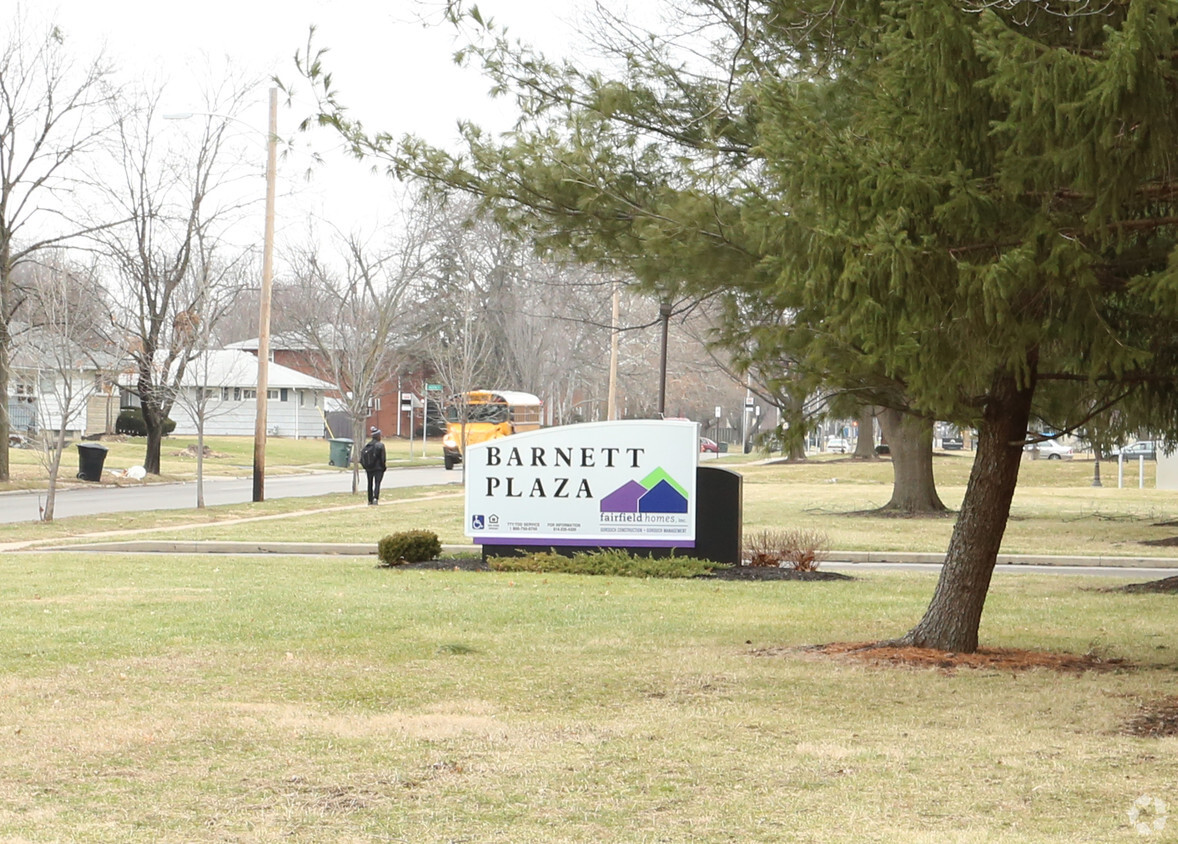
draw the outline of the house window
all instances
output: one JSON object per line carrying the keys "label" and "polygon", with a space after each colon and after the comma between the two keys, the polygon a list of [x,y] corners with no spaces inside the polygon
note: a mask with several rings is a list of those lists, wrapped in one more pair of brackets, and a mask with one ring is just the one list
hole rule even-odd
{"label": "house window", "polygon": [[380,397],[370,397],[368,401],[368,407],[370,412],[379,412],[381,409],[381,401]]}
{"label": "house window", "polygon": [[282,388],[280,391],[280,402],[287,402],[289,399],[289,388]]}
{"label": "house window", "polygon": [[[247,388],[241,390],[241,397],[245,400],[253,400],[257,398],[257,392],[256,388]],[[279,390],[277,389],[267,389],[267,396],[268,400],[278,400],[280,395]]]}
{"label": "house window", "polygon": [[226,387],[221,387],[221,401],[230,401],[230,388]]}
{"label": "house window", "polygon": [[240,387],[233,388],[234,401],[241,401],[243,398],[243,392]]}
{"label": "house window", "polygon": [[305,404],[305,391],[299,389],[298,394],[298,403],[299,407],[303,407]]}
{"label": "house window", "polygon": [[12,392],[13,397],[19,402],[32,403],[36,401],[36,391],[34,385],[28,382],[17,381],[14,386]]}

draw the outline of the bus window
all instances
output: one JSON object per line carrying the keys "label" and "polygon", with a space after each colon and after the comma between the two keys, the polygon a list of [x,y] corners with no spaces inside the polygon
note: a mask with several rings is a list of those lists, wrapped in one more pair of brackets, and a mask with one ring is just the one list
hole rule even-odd
{"label": "bus window", "polygon": [[447,470],[462,461],[464,448],[468,445],[540,428],[543,420],[543,406],[539,398],[531,394],[515,391],[492,391],[480,390],[457,395],[450,400],[446,409],[447,431],[443,439],[444,464]]}

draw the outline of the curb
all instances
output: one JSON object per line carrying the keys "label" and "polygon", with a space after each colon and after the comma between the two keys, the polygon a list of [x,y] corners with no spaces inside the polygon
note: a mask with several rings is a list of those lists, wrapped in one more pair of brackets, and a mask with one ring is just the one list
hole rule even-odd
{"label": "curb", "polygon": [[[376,543],[249,542],[238,542],[214,540],[133,540],[49,546],[43,545],[21,550],[44,552],[83,551],[94,553],[252,554],[367,556],[376,556]],[[1151,568],[1178,568],[1178,559],[1122,556],[1076,556],[999,554],[997,565]],[[831,551],[824,562],[854,564],[881,563],[940,565],[945,561],[942,553],[871,551]],[[442,546],[444,551],[451,553],[480,553],[480,545],[449,544]]]}
{"label": "curb", "polygon": [[[1098,567],[1155,568],[1178,568],[1178,559],[1137,556],[1076,556],[1021,554],[998,554],[997,565]],[[826,562],[850,563],[892,563],[942,565],[946,556],[942,553],[869,551],[865,552],[847,551],[833,551],[826,557]]]}

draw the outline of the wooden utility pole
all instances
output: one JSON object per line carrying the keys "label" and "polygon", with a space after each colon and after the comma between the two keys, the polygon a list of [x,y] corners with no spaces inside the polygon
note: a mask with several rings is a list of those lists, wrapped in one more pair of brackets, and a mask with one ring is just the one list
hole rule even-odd
{"label": "wooden utility pole", "polygon": [[659,371],[658,402],[657,410],[660,419],[665,416],[667,373],[669,322],[672,311],[672,305],[670,301],[661,301],[659,308],[659,315],[661,327]]}
{"label": "wooden utility pole", "polygon": [[612,311],[609,374],[606,419],[611,421],[618,419],[617,404],[617,378],[619,346],[620,285],[616,280],[612,286]]}
{"label": "wooden utility pole", "polygon": [[277,87],[269,90],[269,122],[266,179],[266,196],[262,278],[259,313],[258,358],[253,474],[253,502],[265,501],[264,487],[265,481],[265,452],[267,432],[268,383],[268,364],[270,333],[270,319],[273,272],[273,255],[275,215],[275,195],[277,144]]}

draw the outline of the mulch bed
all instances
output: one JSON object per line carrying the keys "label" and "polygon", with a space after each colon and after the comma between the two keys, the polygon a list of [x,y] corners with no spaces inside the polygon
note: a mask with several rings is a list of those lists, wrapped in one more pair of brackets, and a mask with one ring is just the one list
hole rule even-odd
{"label": "mulch bed", "polygon": [[[779,581],[783,580],[816,581],[853,580],[850,576],[839,573],[818,571],[805,572],[773,567],[740,566],[718,569],[710,574],[700,576],[710,579],[740,581]],[[406,569],[471,571],[490,571],[489,567],[483,562],[480,556],[463,556],[403,565],[397,567]]]}
{"label": "mulch bed", "polygon": [[787,568],[760,566],[735,566],[728,568],[718,569],[707,575],[701,576],[709,579],[739,581],[824,581],[853,580],[853,577],[841,573],[826,571],[799,571]]}
{"label": "mulch bed", "polygon": [[1138,714],[1127,723],[1126,730],[1132,735],[1148,738],[1161,738],[1178,736],[1178,697],[1168,697],[1142,706]]}
{"label": "mulch bed", "polygon": [[759,649],[755,655],[771,655],[789,653],[854,662],[875,666],[941,670],[951,672],[961,669],[987,669],[1016,672],[1037,669],[1075,673],[1089,671],[1121,670],[1134,667],[1125,660],[1117,658],[1104,658],[1090,654],[1081,655],[998,648],[979,648],[975,653],[959,653],[874,642],[840,642],[794,648]]}
{"label": "mulch bed", "polygon": [[1178,546],[1178,536],[1173,537],[1167,537],[1158,539],[1140,540],[1138,544],[1155,547],[1171,547]]}
{"label": "mulch bed", "polygon": [[1178,593],[1178,576],[1169,577],[1151,582],[1130,584],[1119,588],[1119,591],[1131,593]]}

